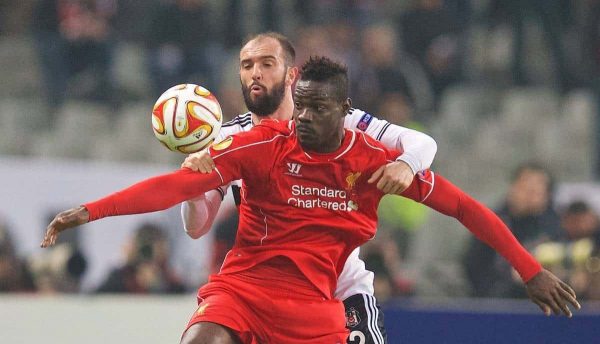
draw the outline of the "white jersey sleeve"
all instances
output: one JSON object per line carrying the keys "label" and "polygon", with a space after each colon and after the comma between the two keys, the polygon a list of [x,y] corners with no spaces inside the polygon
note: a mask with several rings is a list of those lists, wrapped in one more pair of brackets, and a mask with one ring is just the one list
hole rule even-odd
{"label": "white jersey sleeve", "polygon": [[210,230],[218,212],[218,210],[223,199],[222,191],[220,190],[212,190],[204,194],[193,200],[183,202],[181,206],[181,213],[184,229],[191,238],[196,239],[204,235]]}
{"label": "white jersey sleeve", "polygon": [[415,174],[420,171],[430,168],[437,151],[437,144],[433,138],[421,132],[396,125],[385,120],[379,119],[370,114],[358,109],[353,108],[345,118],[344,126],[349,129],[360,130],[379,141],[385,146],[392,149],[398,149],[404,152],[397,159],[407,163]]}
{"label": "white jersey sleeve", "polygon": [[[230,184],[222,186],[215,190],[210,191],[195,199],[182,203],[181,210],[181,214],[184,228],[190,237],[196,239],[205,234],[209,231],[215,219],[223,199],[228,189]],[[241,132],[250,130],[253,126],[250,112],[237,116],[231,121],[224,123],[214,142],[219,142],[228,136]],[[232,183],[240,185],[239,181],[233,181]]]}
{"label": "white jersey sleeve", "polygon": [[365,264],[359,257],[359,248],[356,248],[348,257],[341,273],[338,278],[337,288],[334,294],[334,297],[340,300],[344,300],[351,296],[358,294],[374,295],[374,288],[373,284],[374,280],[374,276],[373,272],[366,270]]}

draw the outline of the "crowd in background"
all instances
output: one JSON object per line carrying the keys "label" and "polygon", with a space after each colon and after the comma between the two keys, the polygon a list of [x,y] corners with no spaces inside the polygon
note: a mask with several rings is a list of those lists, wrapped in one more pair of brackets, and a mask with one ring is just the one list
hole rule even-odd
{"label": "crowd in background", "polygon": [[[563,92],[582,86],[593,87],[598,74],[600,35],[597,29],[600,19],[600,2],[592,0],[578,2],[566,0],[484,1],[455,0],[371,1],[341,0],[319,1],[264,1],[152,0],[141,2],[122,0],[30,0],[29,25],[21,28],[34,36],[46,96],[51,110],[60,107],[67,97],[81,97],[117,106],[131,97],[154,98],[171,86],[182,81],[201,83],[218,95],[230,116],[242,110],[236,84],[225,77],[235,71],[235,56],[245,37],[254,32],[273,30],[288,34],[297,47],[299,63],[315,52],[333,57],[349,65],[352,86],[351,94],[357,106],[379,113],[393,113],[401,123],[415,119],[426,121],[433,117],[441,94],[448,86],[465,80],[486,78],[487,82],[509,85],[530,85],[540,81],[528,69],[526,58],[528,43],[526,33],[527,24],[539,22],[553,67],[550,84]],[[497,27],[507,27],[512,31],[510,73],[494,76],[493,69],[482,75],[473,75],[468,55],[469,33],[474,26],[485,27],[492,39]],[[113,63],[116,50],[125,42],[138,44],[145,54],[145,70],[151,83],[150,94],[130,94],[115,83]]]}
{"label": "crowd in background", "polygon": [[[349,65],[352,103],[398,124],[426,131],[429,123],[435,120],[440,97],[449,86],[461,82],[490,83],[498,87],[544,84],[562,94],[583,86],[600,95],[600,1],[538,0],[483,1],[445,0],[387,1],[383,0],[215,1],[198,0],[144,1],[120,0],[32,0],[8,2],[4,7],[15,6],[13,17],[2,7],[0,19],[0,33],[32,35],[41,74],[40,84],[46,98],[49,121],[68,99],[82,99],[116,108],[131,100],[152,100],[173,84],[189,82],[206,86],[218,96],[227,117],[245,111],[237,78],[237,53],[245,38],[251,33],[272,30],[287,34],[296,46],[299,63],[315,53],[332,57]],[[543,264],[572,285],[582,298],[600,299],[600,218],[584,199],[557,210],[553,203],[553,179],[543,165],[528,163],[516,169],[504,202],[496,208],[498,214],[510,227],[515,235]],[[80,281],[86,270],[86,257],[69,238],[43,256],[27,259],[18,257],[5,222],[0,227],[0,292],[78,292]],[[396,197],[387,197],[381,210],[379,236],[363,248],[362,255],[369,269],[376,274],[376,294],[383,300],[394,296],[418,294],[412,281],[402,274],[402,264],[414,230],[424,221],[424,209]],[[122,265],[115,268],[98,288],[97,292],[154,293],[178,293],[198,287],[185,285],[169,264],[169,243],[162,228],[147,224],[140,227],[131,241]],[[526,297],[517,275],[493,250],[474,239],[465,248],[463,266],[473,297]],[[500,73],[494,65],[480,67],[476,74],[469,59],[469,33],[474,26],[483,27],[491,39],[505,28],[510,28],[512,49],[508,73]],[[147,93],[141,94],[117,84],[113,64],[115,53],[125,42],[143,49],[145,71],[150,82]],[[525,56],[528,45],[526,27],[533,22],[541,29],[554,72],[547,78],[541,78],[529,70]],[[217,269],[233,238],[236,218],[229,219],[216,227],[213,266]]]}

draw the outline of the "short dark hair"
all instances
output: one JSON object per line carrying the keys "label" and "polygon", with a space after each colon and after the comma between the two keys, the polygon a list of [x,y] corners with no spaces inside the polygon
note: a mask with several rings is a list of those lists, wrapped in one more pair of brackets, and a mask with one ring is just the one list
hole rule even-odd
{"label": "short dark hair", "polygon": [[542,174],[544,174],[550,177],[550,172],[543,165],[536,161],[529,161],[519,164],[514,170],[511,177],[511,181],[515,181],[519,178],[520,178],[523,173],[527,171],[533,171],[538,172]]}
{"label": "short dark hair", "polygon": [[522,176],[523,173],[527,171],[531,171],[539,173],[545,175],[548,179],[548,185],[547,190],[551,196],[554,192],[554,178],[552,174],[545,166],[540,163],[536,161],[529,161],[521,164],[515,168],[512,174],[511,179],[511,183],[513,183]]}
{"label": "short dark hair", "polygon": [[250,41],[267,38],[271,38],[277,40],[283,50],[285,54],[285,61],[288,66],[294,66],[295,64],[296,53],[293,45],[289,39],[285,35],[272,31],[260,33],[250,37],[246,40],[242,46],[247,45]]}
{"label": "short dark hair", "polygon": [[586,213],[591,211],[591,209],[588,204],[584,201],[580,200],[578,200],[569,204],[566,209],[565,213],[568,214],[576,215]]}
{"label": "short dark hair", "polygon": [[348,70],[346,66],[323,56],[312,56],[301,66],[301,80],[309,81],[328,82],[332,83],[336,87],[338,100],[344,100],[348,98]]}

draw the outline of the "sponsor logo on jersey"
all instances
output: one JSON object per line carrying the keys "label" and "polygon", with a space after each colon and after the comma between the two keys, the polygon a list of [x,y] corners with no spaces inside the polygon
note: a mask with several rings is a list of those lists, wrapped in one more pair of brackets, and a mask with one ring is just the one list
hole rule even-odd
{"label": "sponsor logo on jersey", "polygon": [[367,113],[365,113],[360,119],[357,125],[357,128],[362,131],[366,131],[366,130],[368,127],[373,118],[373,116]]}
{"label": "sponsor logo on jersey", "polygon": [[204,313],[207,308],[210,304],[211,303],[206,303],[199,306],[197,311],[196,312],[197,315],[200,316],[204,315]]}
{"label": "sponsor logo on jersey", "polygon": [[358,205],[355,201],[351,200],[349,201],[348,202],[348,211],[354,210],[355,211],[359,210],[358,209]]}
{"label": "sponsor logo on jersey", "polygon": [[300,170],[302,167],[302,165],[298,163],[292,163],[288,162],[287,165],[288,171],[286,174],[294,176],[301,176],[300,171]]}
{"label": "sponsor logo on jersey", "polygon": [[216,151],[222,150],[227,148],[231,145],[233,141],[233,137],[229,136],[227,137],[218,143],[212,145],[213,150],[218,150]]}
{"label": "sponsor logo on jersey", "polygon": [[346,327],[355,327],[360,324],[361,319],[360,318],[359,313],[355,308],[351,307],[346,313],[346,317],[347,321],[346,323]]}
{"label": "sponsor logo on jersey", "polygon": [[363,173],[359,172],[349,172],[345,179],[345,180],[347,184],[347,188],[348,190],[352,190],[355,186],[357,180],[361,175]]}
{"label": "sponsor logo on jersey", "polygon": [[287,203],[295,207],[307,209],[320,208],[328,209],[334,211],[350,212],[358,210],[358,205],[352,200],[348,200],[348,194],[346,190],[336,189],[325,186],[318,187],[295,184],[291,186],[291,191],[292,197],[288,198]]}

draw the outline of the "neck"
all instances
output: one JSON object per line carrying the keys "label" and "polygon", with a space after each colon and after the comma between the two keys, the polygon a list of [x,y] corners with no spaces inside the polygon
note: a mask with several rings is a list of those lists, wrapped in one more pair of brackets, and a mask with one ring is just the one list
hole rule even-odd
{"label": "neck", "polygon": [[328,142],[322,142],[316,147],[303,147],[305,150],[323,154],[324,153],[330,153],[335,151],[341,147],[344,138],[345,132],[343,127],[336,131],[334,135],[333,134]]}
{"label": "neck", "polygon": [[292,96],[291,92],[291,88],[287,88],[281,103],[279,107],[273,113],[266,116],[258,116],[252,112],[252,120],[254,125],[259,124],[260,120],[268,118],[269,119],[274,119],[282,121],[288,120],[292,119],[294,105]]}

